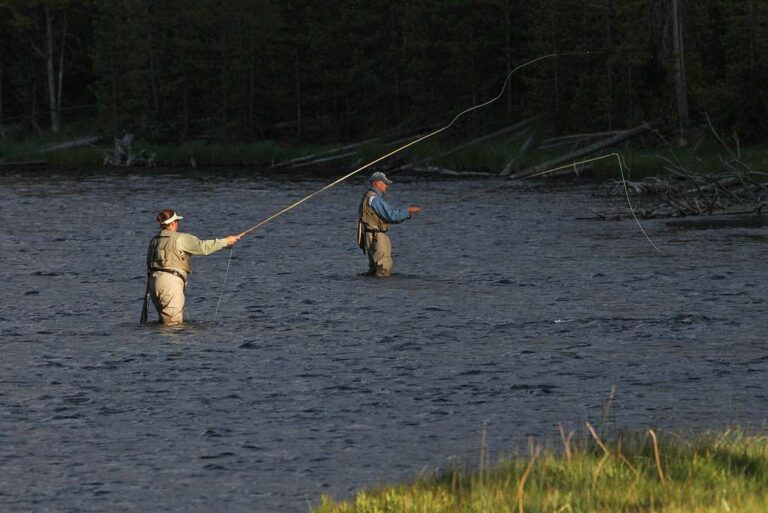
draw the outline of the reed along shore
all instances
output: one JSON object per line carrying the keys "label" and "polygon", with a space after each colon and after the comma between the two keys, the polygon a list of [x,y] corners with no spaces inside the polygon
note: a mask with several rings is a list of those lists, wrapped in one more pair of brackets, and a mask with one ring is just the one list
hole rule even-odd
{"label": "reed along shore", "polygon": [[423,476],[413,482],[359,491],[354,498],[338,502],[326,496],[312,511],[316,513],[569,513],[710,513],[719,512],[764,513],[768,509],[768,436],[735,429],[689,438],[651,431],[617,437],[609,443],[593,431],[587,431],[578,443],[565,433],[560,448],[545,449],[531,446],[527,455],[504,458],[493,465],[471,471],[453,470],[432,476]]}

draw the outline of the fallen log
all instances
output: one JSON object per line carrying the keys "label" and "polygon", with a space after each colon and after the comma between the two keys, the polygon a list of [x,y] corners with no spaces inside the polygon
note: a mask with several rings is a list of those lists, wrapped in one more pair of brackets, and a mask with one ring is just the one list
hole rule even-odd
{"label": "fallen log", "polygon": [[44,160],[31,160],[29,161],[20,161],[4,162],[0,162],[0,167],[21,166],[27,166],[44,165],[48,162]]}
{"label": "fallen log", "polygon": [[533,117],[519,122],[513,125],[503,128],[492,133],[479,137],[468,142],[452,148],[449,150],[437,155],[427,157],[411,163],[396,168],[398,171],[403,170],[412,169],[413,167],[426,162],[443,158],[468,149],[488,141],[518,130],[526,129],[537,118]]}
{"label": "fallen log", "polygon": [[511,174],[513,167],[524,159],[525,156],[537,146],[536,132],[535,131],[529,135],[529,136],[520,148],[518,152],[510,159],[500,173],[500,176],[507,176]]}
{"label": "fallen log", "polygon": [[292,165],[291,168],[298,168],[322,164],[339,160],[347,158],[358,154],[357,150],[349,152],[322,158],[319,158],[304,162]]}
{"label": "fallen log", "polygon": [[443,175],[450,176],[456,176],[469,177],[467,176],[483,177],[496,176],[494,173],[465,171],[457,171],[439,167],[437,166],[416,166],[410,168],[410,171],[418,173]]}
{"label": "fallen log", "polygon": [[573,134],[551,138],[542,141],[540,147],[544,149],[570,145],[594,139],[600,137],[619,135],[623,131],[605,131],[603,132],[598,132],[582,134]]}
{"label": "fallen log", "polygon": [[129,167],[138,165],[153,166],[156,158],[155,154],[143,149],[136,152],[133,151],[133,146],[134,134],[130,133],[125,133],[121,139],[114,138],[114,149],[110,150],[103,150],[103,165],[108,166],[112,166]]}
{"label": "fallen log", "polygon": [[379,138],[375,138],[340,146],[329,150],[287,160],[272,164],[272,168],[285,166],[296,167],[300,167],[300,165],[312,165],[305,163],[315,161],[322,162],[324,158],[345,151],[379,141]]}
{"label": "fallen log", "polygon": [[625,141],[642,133],[649,129],[651,125],[646,122],[641,125],[629,130],[624,131],[614,136],[586,147],[576,150],[565,155],[535,166],[530,167],[510,175],[509,178],[514,179],[524,178],[528,176],[544,172],[548,169],[556,167],[586,156],[590,155],[604,149]]}
{"label": "fallen log", "polygon": [[90,145],[99,141],[103,137],[99,136],[89,136],[73,140],[56,143],[52,143],[44,146],[38,149],[37,153],[46,153],[58,150]]}
{"label": "fallen log", "polygon": [[410,135],[402,137],[390,142],[387,142],[386,145],[388,147],[396,146],[406,142],[410,142],[411,141],[416,140],[429,134],[431,132],[424,132],[422,133],[418,133],[414,135]]}

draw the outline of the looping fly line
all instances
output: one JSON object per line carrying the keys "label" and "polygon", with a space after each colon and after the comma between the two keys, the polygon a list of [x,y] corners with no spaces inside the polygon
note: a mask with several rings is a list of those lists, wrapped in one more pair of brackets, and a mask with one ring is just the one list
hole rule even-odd
{"label": "looping fly line", "polygon": [[[549,54],[535,58],[516,67],[508,73],[497,96],[485,102],[466,109],[458,114],[445,126],[418,138],[387,153],[341,177],[333,182],[285,207],[258,223],[240,233],[239,237],[243,237],[302,204],[321,193],[333,187],[368,168],[416,144],[432,137],[450,128],[461,117],[473,111],[489,105],[500,99],[506,89],[512,75],[519,70],[529,65],[545,59],[561,56],[586,55],[593,52],[590,51],[582,51],[578,52],[562,52]],[[224,287],[229,270],[233,250],[231,249],[221,292],[219,296],[213,318],[215,320],[224,291]]]}
{"label": "looping fly line", "polygon": [[331,188],[375,164],[396,154],[416,144],[434,136],[448,129],[461,117],[470,112],[484,107],[493,103],[501,98],[508,85],[510,79],[513,74],[524,67],[544,59],[560,56],[590,54],[589,50],[582,52],[576,52],[554,53],[539,57],[518,66],[509,72],[506,77],[501,89],[497,96],[487,101],[464,110],[458,114],[445,126],[405,144],[390,152],[383,155],[345,175],[331,183],[293,203],[239,234],[242,237],[257,229],[305,202],[317,195]]}

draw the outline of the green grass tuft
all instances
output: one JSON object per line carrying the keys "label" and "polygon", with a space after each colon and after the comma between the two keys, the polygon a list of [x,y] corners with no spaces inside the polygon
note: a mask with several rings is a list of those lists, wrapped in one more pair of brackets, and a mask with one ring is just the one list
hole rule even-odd
{"label": "green grass tuft", "polygon": [[700,436],[688,442],[669,435],[659,437],[658,452],[648,434],[623,436],[602,448],[592,443],[570,444],[569,451],[540,451],[535,458],[507,458],[483,473],[456,471],[421,479],[412,483],[361,491],[351,500],[339,502],[324,496],[313,512],[318,513],[478,513],[712,513],[716,512],[765,513],[768,509],[768,436],[748,434],[738,430],[730,430],[722,433]]}

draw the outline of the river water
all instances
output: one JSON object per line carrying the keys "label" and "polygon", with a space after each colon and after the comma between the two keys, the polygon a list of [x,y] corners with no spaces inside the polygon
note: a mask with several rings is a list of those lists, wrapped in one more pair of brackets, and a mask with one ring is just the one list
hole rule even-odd
{"label": "river water", "polygon": [[[554,442],[559,423],[568,431],[599,420],[612,385],[617,391],[610,418],[616,427],[700,430],[730,425],[763,426],[768,408],[768,380],[766,223],[685,227],[652,220],[642,224],[662,253],[657,253],[632,221],[592,221],[592,209],[621,206],[621,199],[606,198],[598,184],[583,182],[558,185],[400,177],[389,193],[393,205],[422,204],[427,210],[392,230],[396,275],[386,281],[360,277],[368,262],[354,243],[357,205],[366,183],[357,177],[313,199],[246,238],[235,248],[216,321],[212,323],[230,252],[196,258],[188,290],[187,325],[178,329],[139,326],[146,244],[155,230],[154,214],[162,208],[175,208],[185,217],[181,228],[206,239],[240,231],[325,184],[326,179],[153,171],[127,174],[30,172],[0,176],[2,291],[0,299],[0,511],[158,511],[305,512],[323,493],[342,499],[360,487],[398,481],[457,462],[477,462],[483,422],[487,422],[491,456],[516,448],[531,434],[544,443]],[[485,188],[486,193],[465,197],[464,192]]]}

